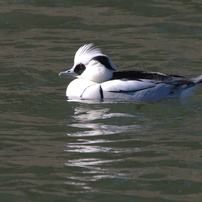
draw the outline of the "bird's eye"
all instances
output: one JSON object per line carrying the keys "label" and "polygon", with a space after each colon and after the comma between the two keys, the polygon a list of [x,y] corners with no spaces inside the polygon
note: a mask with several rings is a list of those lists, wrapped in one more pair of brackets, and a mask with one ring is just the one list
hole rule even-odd
{"label": "bird's eye", "polygon": [[74,72],[79,75],[80,75],[84,72],[86,68],[84,64],[81,63],[79,64],[75,67]]}

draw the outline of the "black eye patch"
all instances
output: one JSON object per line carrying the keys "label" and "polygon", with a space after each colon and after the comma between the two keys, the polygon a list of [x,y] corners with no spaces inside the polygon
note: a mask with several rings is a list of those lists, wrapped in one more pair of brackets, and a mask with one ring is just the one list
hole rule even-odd
{"label": "black eye patch", "polygon": [[86,68],[85,65],[84,65],[81,63],[79,64],[75,67],[74,72],[79,75],[80,75],[84,72]]}

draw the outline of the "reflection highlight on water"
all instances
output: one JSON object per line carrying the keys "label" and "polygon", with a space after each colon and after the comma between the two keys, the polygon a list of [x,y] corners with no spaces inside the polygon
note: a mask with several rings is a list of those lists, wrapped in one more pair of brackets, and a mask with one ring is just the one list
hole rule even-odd
{"label": "reflection highlight on water", "polygon": [[[128,144],[134,142],[140,142],[140,138],[130,138],[129,134],[142,130],[142,127],[134,122],[135,115],[128,113],[121,113],[111,112],[110,107],[100,107],[100,105],[93,106],[92,104],[90,109],[86,106],[80,105],[75,108],[74,115],[72,115],[72,122],[69,126],[77,131],[66,134],[70,139],[64,151],[68,153],[81,153],[80,157],[68,159],[65,165],[69,168],[80,170],[78,174],[76,170],[74,176],[69,176],[68,179],[65,183],[80,187],[80,189],[91,189],[92,192],[98,190],[90,183],[105,179],[117,179],[124,180],[131,178],[130,171],[123,170],[119,165],[126,160],[121,155],[132,155],[143,150],[138,147],[138,143],[136,147],[133,146],[129,147]],[[117,124],[118,119],[129,119],[131,120],[128,125],[122,124]],[[107,120],[111,121],[107,124]],[[123,139],[124,133],[126,135]],[[114,118],[114,124],[108,124],[113,123]],[[129,158],[128,161],[132,161]]]}
{"label": "reflection highlight on water", "polygon": [[[94,195],[96,193],[108,193],[107,186],[117,194],[119,187],[133,195],[141,195],[145,192],[147,196],[154,196],[152,193],[159,190],[160,186],[164,186],[164,192],[156,195],[166,198],[166,193],[173,192],[177,194],[182,191],[178,188],[179,183],[185,187],[188,182],[181,180],[191,173],[189,169],[183,169],[183,174],[179,168],[190,165],[189,152],[196,157],[198,151],[187,151],[187,148],[192,147],[192,142],[188,138],[183,138],[175,134],[178,128],[182,124],[181,117],[189,111],[189,105],[193,105],[193,101],[190,103],[184,104],[174,101],[170,101],[160,103],[144,105],[140,106],[132,103],[132,111],[130,110],[131,104],[122,112],[122,108],[127,106],[127,104],[117,104],[117,108],[113,108],[114,104],[90,104],[77,103],[72,116],[72,123],[68,124],[68,128],[72,130],[67,133],[68,141],[64,150],[67,154],[68,158],[64,164],[71,173],[66,179],[65,184],[75,186],[77,193],[84,193],[85,190]],[[191,188],[198,185],[194,176],[192,181],[189,186]],[[185,105],[187,106],[187,111],[177,111],[175,109],[181,107],[183,110]],[[190,119],[186,118],[182,125],[190,123]],[[176,192],[168,184],[176,185]],[[162,130],[165,125],[169,126],[166,131]],[[199,171],[197,166],[195,173],[197,175]],[[119,106],[119,113],[115,112]],[[129,192],[130,189],[134,190],[135,186],[135,191]],[[172,110],[177,112],[174,115]],[[172,129],[175,123],[175,130]],[[199,147],[195,144],[195,148]],[[177,159],[181,159],[180,163]]]}
{"label": "reflection highlight on water", "polygon": [[118,126],[117,124],[111,125],[100,123],[102,122],[94,123],[93,121],[106,119],[117,118],[134,118],[134,115],[132,115],[124,113],[109,113],[110,108],[95,109],[79,107],[77,107],[73,116],[72,117],[75,123],[74,123],[70,125],[72,127],[84,129],[92,129],[90,130],[86,130],[81,132],[71,133],[67,135],[72,136],[78,136],[76,137],[83,136],[81,137],[88,136],[93,136],[106,135],[119,133],[124,132],[128,132],[138,130],[139,126],[135,124],[124,126],[126,125]]}

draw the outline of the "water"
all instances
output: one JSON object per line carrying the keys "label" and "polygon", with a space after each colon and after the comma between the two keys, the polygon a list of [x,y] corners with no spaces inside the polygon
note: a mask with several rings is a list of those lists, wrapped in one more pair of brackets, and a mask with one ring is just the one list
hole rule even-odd
{"label": "water", "polygon": [[158,71],[170,74],[178,74],[190,77],[202,74],[201,52],[202,16],[201,1],[197,0],[187,1],[126,1],[76,1],[54,0],[50,1],[34,0],[10,1],[2,0],[0,4],[0,45],[1,49],[0,72],[0,91],[1,95],[0,116],[0,144],[1,148],[0,185],[0,195],[1,201],[201,201],[202,195],[201,161],[202,109],[202,88],[198,89],[194,98],[182,101],[176,100],[153,103],[118,102],[112,103],[91,103],[67,102],[65,96],[65,89],[71,78],[59,78],[58,73],[69,68],[73,65],[73,59],[75,52],[81,45],[91,42],[102,48],[103,52],[109,55],[120,70],[131,69]]}

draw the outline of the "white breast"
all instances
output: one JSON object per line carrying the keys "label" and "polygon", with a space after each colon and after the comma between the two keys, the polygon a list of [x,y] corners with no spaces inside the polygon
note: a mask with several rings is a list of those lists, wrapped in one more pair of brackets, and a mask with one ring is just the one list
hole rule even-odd
{"label": "white breast", "polygon": [[74,79],[68,86],[66,92],[66,96],[70,99],[101,99],[100,90],[99,92],[100,86],[100,84],[96,83],[95,82],[83,79]]}

